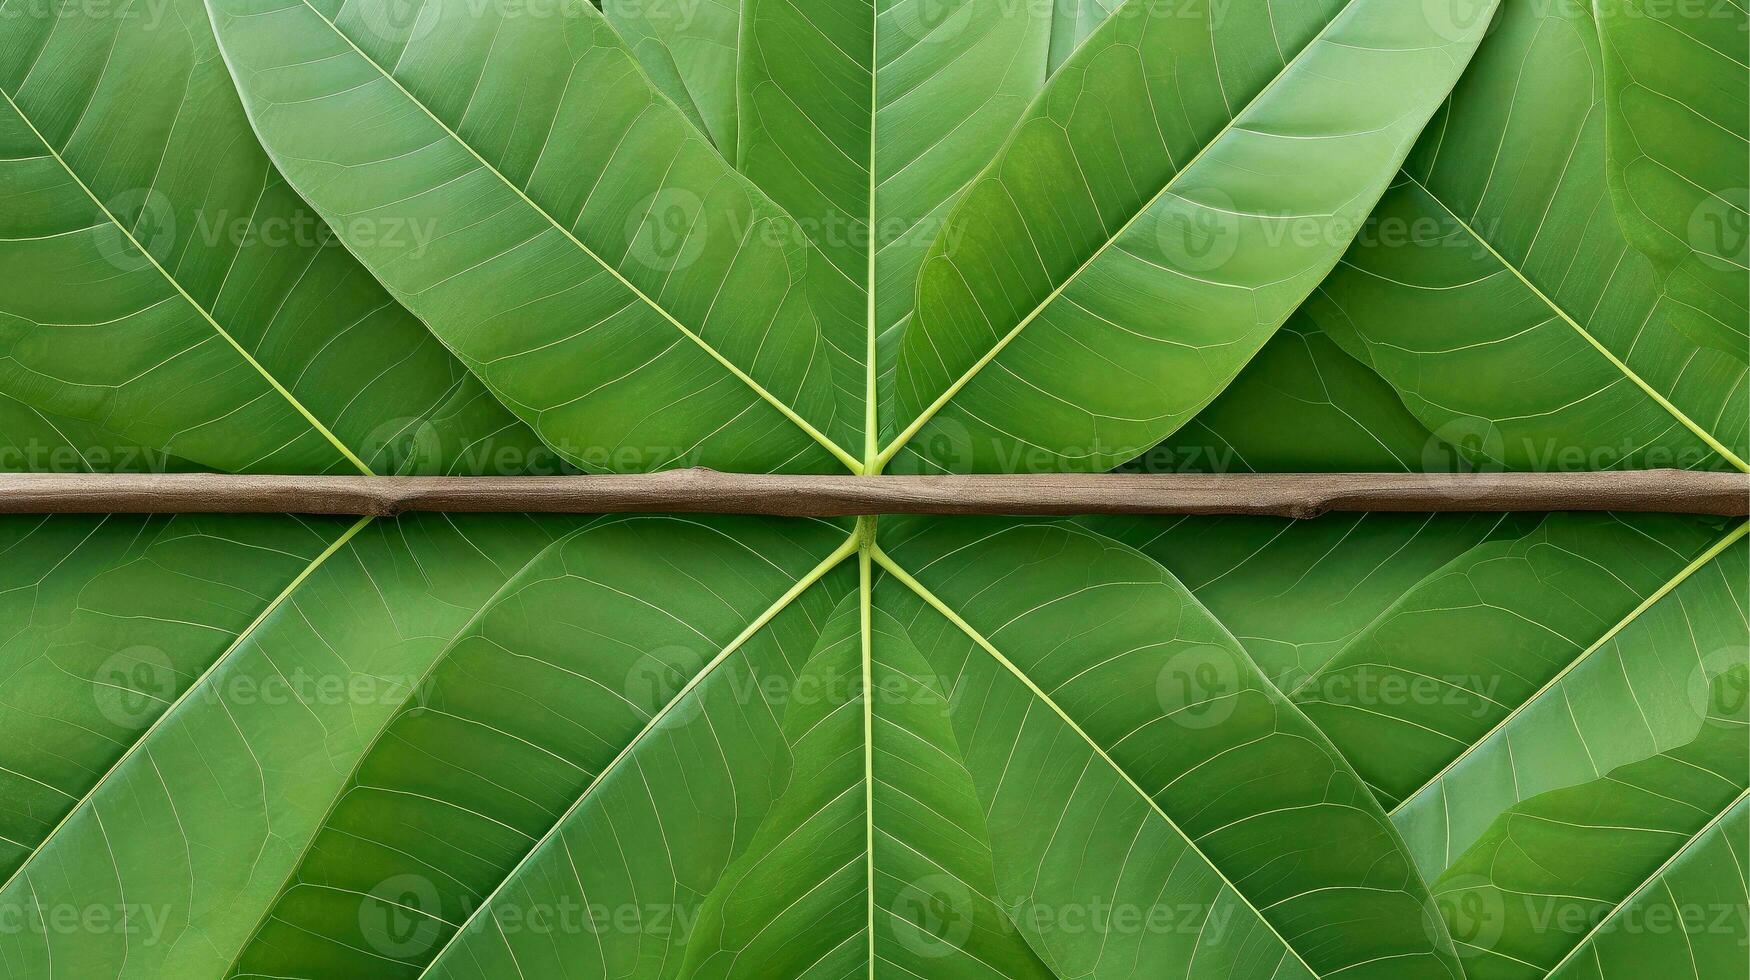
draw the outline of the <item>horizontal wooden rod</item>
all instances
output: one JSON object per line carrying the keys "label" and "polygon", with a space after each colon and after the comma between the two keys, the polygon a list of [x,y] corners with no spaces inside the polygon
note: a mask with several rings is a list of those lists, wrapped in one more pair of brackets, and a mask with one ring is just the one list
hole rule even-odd
{"label": "horizontal wooden rod", "polygon": [[693,469],[649,475],[533,477],[239,476],[204,474],[0,474],[0,514],[186,513],[278,513],[389,516],[407,512],[716,513],[809,517],[897,514],[1041,516],[1135,514],[1217,515],[1232,514],[1310,518],[1332,512],[1389,512],[1630,511],[1745,516],[1750,513],[1750,475],[1667,470],[1587,473],[1142,475],[808,476],[745,475]]}

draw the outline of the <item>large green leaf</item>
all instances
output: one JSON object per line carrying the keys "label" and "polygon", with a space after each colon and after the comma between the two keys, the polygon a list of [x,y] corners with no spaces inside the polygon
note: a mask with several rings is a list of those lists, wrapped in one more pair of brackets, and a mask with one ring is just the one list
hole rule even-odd
{"label": "large green leaf", "polygon": [[550,530],[525,518],[450,519],[440,516],[388,524],[230,518],[157,522],[56,518],[36,526],[14,519],[7,566],[9,601],[28,610],[39,590],[44,600],[40,630],[18,634],[7,648],[7,748],[9,845],[0,908],[10,926],[0,934],[0,973],[14,977],[220,977],[306,846],[352,765],[450,640],[499,586],[551,540]]}
{"label": "large green leaf", "polygon": [[941,977],[1053,978],[999,908],[982,808],[955,733],[947,686],[889,613],[876,606],[870,589],[845,598],[822,634],[820,647],[799,673],[783,721],[794,762],[791,784],[736,865],[727,872],[701,911],[682,974],[689,978],[857,975],[872,973]]}
{"label": "large green leaf", "polygon": [[[1370,515],[1305,522],[1253,519],[836,522],[700,518],[5,518],[0,534],[0,978],[455,978],[1427,978],[1743,974],[1750,662],[1745,527],[1672,515]],[[1105,468],[1156,446],[1136,469],[1440,469],[1571,464],[1524,448],[1631,446],[1577,465],[1730,465],[1745,353],[1706,321],[1708,243],[1670,246],[1682,209],[1734,201],[1724,167],[1681,133],[1639,160],[1624,138],[1681,129],[1659,92],[1718,115],[1738,77],[1712,60],[1683,75],[1669,53],[1714,29],[1610,0],[1587,12],[1514,0],[1410,163],[1402,156],[1485,32],[1492,1],[934,0],[478,4],[469,0],[208,0],[171,0],[162,20],[1,4],[0,201],[0,297],[0,337],[0,469],[472,469],[504,446],[597,470]],[[1391,221],[1441,206],[1432,225],[1518,299],[1425,288],[1450,256],[1386,241]],[[313,211],[344,243],[226,245],[189,231],[247,204],[252,228]],[[1476,343],[1431,335],[1497,329],[1540,302],[1558,340],[1463,375]],[[1291,316],[1401,166],[1371,228],[1305,316]],[[1603,364],[1600,394],[1545,418],[1521,409]],[[430,230],[416,249],[378,235],[391,221]],[[879,402],[881,372],[898,360],[896,402]],[[927,264],[913,232],[946,223]],[[1595,323],[1560,316],[1589,295]]]}
{"label": "large green leaf", "polygon": [[[925,524],[892,540],[893,559],[878,549],[875,557],[914,593],[889,607],[953,691],[955,731],[985,806],[999,892],[1017,926],[1060,976],[1129,976],[1138,962],[1164,972],[1217,976],[1457,977],[1445,934],[1429,922],[1430,900],[1383,812],[1330,744],[1259,672],[1227,629],[1162,567],[1120,544],[1078,528],[964,520]],[[1070,919],[1091,903],[1111,910],[1113,928],[1074,928]],[[1147,928],[1115,925],[1138,912],[1150,917]],[[1172,922],[1160,921],[1162,907],[1181,912]]]}
{"label": "large green leaf", "polygon": [[651,79],[726,156],[732,156],[737,143],[737,76],[744,0],[608,0],[597,4],[636,56]]}
{"label": "large green leaf", "polygon": [[1407,590],[1339,654],[1291,690],[1291,696],[1351,760],[1385,805],[1395,806],[1558,675],[1567,670],[1645,604],[1655,602],[1718,540],[1718,532],[1694,520],[1557,514],[1523,536],[1478,545]]}
{"label": "large green leaf", "polygon": [[1628,241],[1648,255],[1665,276],[1670,301],[1663,309],[1671,324],[1697,344],[1713,347],[1744,360],[1750,353],[1750,200],[1745,186],[1750,168],[1750,12],[1736,4],[1664,4],[1642,0],[1597,0],[1593,5],[1605,56],[1609,178],[1618,218]]}
{"label": "large green leaf", "polygon": [[[497,5],[478,11],[465,0],[425,3],[413,19],[384,21],[380,5],[276,0],[214,0],[209,6],[216,33],[258,135],[290,181],[337,229],[343,242],[509,406],[566,458],[581,465],[604,456],[612,469],[645,470],[694,463],[743,471],[812,470],[861,465],[833,440],[858,432],[861,420],[836,417],[831,363],[807,294],[811,252],[793,221],[732,170],[677,108],[650,81],[602,15],[584,0],[558,0],[536,18]],[[423,247],[348,232],[362,220],[431,222],[438,232]],[[382,122],[361,130],[360,117]]]}
{"label": "large green leaf", "polygon": [[1216,399],[1173,436],[1125,465],[1126,469],[1144,472],[1437,472],[1468,468],[1466,459],[1433,434],[1407,410],[1393,389],[1381,378],[1345,352],[1305,314],[1296,313]]}
{"label": "large green leaf", "polygon": [[[75,468],[44,461],[68,458],[89,469],[152,469],[159,465],[271,472],[370,472],[521,471],[542,466],[540,444],[334,241],[327,228],[286,185],[256,144],[197,0],[167,0],[147,12],[94,17],[80,4],[8,3],[0,39],[0,295],[0,380],[11,469]],[[433,229],[427,224],[359,221],[354,231],[421,247]]]}
{"label": "large green leaf", "polygon": [[[431,666],[417,700],[402,706],[331,795],[327,816],[234,967],[237,976],[388,977],[471,972],[470,962],[512,955],[554,956],[533,927],[539,914],[601,975],[653,975],[649,958],[678,960],[698,903],[754,832],[784,782],[789,760],[769,698],[802,666],[841,584],[809,590],[845,557],[841,530],[825,525],[632,519],[596,525],[560,541],[532,560],[490,600]],[[594,918],[603,915],[635,926],[607,931]],[[568,866],[562,879],[552,878],[555,851]],[[498,929],[463,929],[497,916]],[[552,962],[525,971],[551,974]]]}
{"label": "large green leaf", "polygon": [[[1026,453],[1025,468],[1100,470],[1135,456],[1177,429],[1225,387],[1332,267],[1480,39],[1494,4],[1488,0],[1424,6],[1383,0],[1322,0],[1281,9],[1266,1],[1164,3],[1134,0],[1109,17],[1053,77],[998,156],[953,212],[920,271],[917,311],[905,333],[896,382],[898,416],[912,420],[881,455],[884,462],[910,444],[909,469],[1015,469],[1009,453]],[[1449,13],[1463,14],[1465,27],[1450,30]]]}
{"label": "large green leaf", "polygon": [[[1003,0],[746,0],[743,61],[740,74],[741,130],[734,156],[739,167],[796,218],[839,275],[822,278],[816,291],[822,315],[853,326],[829,333],[859,346],[852,361],[868,366],[860,394],[874,411],[882,368],[890,372],[900,335],[913,307],[918,270],[964,188],[978,175],[1044,82],[1051,21],[1049,6]],[[874,439],[884,424],[870,418],[865,455],[875,455]]]}
{"label": "large green leaf", "polygon": [[[1743,706],[1750,633],[1745,624],[1745,526],[1722,530],[1716,520],[1661,516],[1556,514],[1538,521],[1380,515],[1299,524],[1261,519],[1101,521],[1095,526],[1141,543],[1177,572],[1274,672],[1278,684],[1324,730],[1392,814],[1434,887],[1470,977],[1539,977],[1582,943],[1630,901],[1646,902],[1644,884],[1667,863],[1679,863],[1750,785]],[[1664,928],[1700,943],[1743,942],[1743,919],[1716,912],[1702,925],[1700,909],[1685,904],[1683,919]],[[1631,963],[1681,939],[1642,940],[1646,919],[1618,924],[1636,936],[1611,940]],[[1610,827],[1655,827],[1609,836]]]}
{"label": "large green leaf", "polygon": [[[1654,264],[1624,241],[1606,181],[1607,81],[1595,23],[1583,4],[1504,0],[1489,38],[1338,271],[1324,283],[1309,310],[1331,336],[1393,384],[1409,407],[1433,432],[1488,466],[1569,470],[1625,467],[1746,468],[1750,431],[1745,345],[1699,346],[1678,327],[1698,297],[1664,293]],[[1731,304],[1723,298],[1707,307],[1729,320]]]}

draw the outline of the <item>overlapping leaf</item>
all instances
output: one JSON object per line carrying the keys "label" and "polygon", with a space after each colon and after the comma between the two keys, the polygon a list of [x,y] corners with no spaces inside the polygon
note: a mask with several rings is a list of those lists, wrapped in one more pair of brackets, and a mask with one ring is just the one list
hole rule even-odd
{"label": "overlapping leaf", "polygon": [[[9,470],[204,468],[276,472],[514,472],[542,466],[539,443],[335,242],[326,226],[292,193],[256,144],[196,0],[170,0],[147,10],[97,17],[76,5],[8,4],[0,53],[0,174],[8,195],[0,214],[0,379]],[[359,224],[354,230],[419,248],[433,229],[417,222]]]}
{"label": "overlapping leaf", "polygon": [[[1621,212],[1613,208],[1606,171],[1610,86],[1594,18],[1583,4],[1505,0],[1485,46],[1381,203],[1366,231],[1307,309],[1333,338],[1389,381],[1428,428],[1481,464],[1521,469],[1744,468],[1750,429],[1744,345],[1699,345],[1680,327],[1698,298],[1664,291],[1654,263],[1623,240]],[[1724,290],[1705,309],[1726,320],[1743,295]]]}
{"label": "overlapping leaf", "polygon": [[1037,456],[1028,468],[1103,470],[1125,461],[1178,429],[1220,392],[1330,270],[1482,36],[1493,2],[1458,3],[1460,30],[1410,4],[1335,0],[1280,8],[1270,2],[1131,4],[1120,7],[1060,69],[953,215],[920,271],[917,313],[904,338],[895,390],[900,417],[913,419],[883,454],[885,462],[916,437],[908,468],[996,470],[1017,450]]}
{"label": "overlapping leaf", "polygon": [[[0,36],[1,468],[300,470],[525,469],[541,448],[591,470],[651,470],[694,461],[740,470],[1110,468],[1210,470],[1742,465],[1742,241],[1714,233],[1741,217],[1743,43],[1730,24],[1625,0],[1560,6],[1493,2],[995,1],[476,4],[466,0],[212,0],[160,21],[35,8]],[[1373,514],[1299,524],[1262,519],[845,524],[718,519],[11,519],[0,523],[0,925],[0,977],[244,977],[1439,977],[1742,976],[1748,721],[1745,528],[1693,517]],[[269,242],[265,231],[293,221],[333,229],[340,242]],[[1406,165],[1402,157],[1479,42],[1481,53]],[[1290,314],[1347,248],[1307,315]],[[243,210],[241,238],[200,233]],[[1348,240],[1402,163],[1368,230]],[[898,359],[891,405],[876,381]]]}
{"label": "overlapping leaf", "polygon": [[[491,6],[478,12],[463,0],[427,4],[408,22],[382,23],[374,6],[240,0],[210,5],[216,33],[257,133],[289,179],[399,301],[421,318],[493,392],[571,462],[647,471],[687,462],[745,471],[808,470],[859,465],[832,437],[856,432],[857,420],[836,420],[831,362],[808,297],[810,251],[795,222],[732,170],[672,102],[658,91],[603,16],[584,0],[562,0],[538,18]],[[422,245],[347,233],[361,222],[429,222],[436,232]],[[353,124],[360,117],[382,120],[364,131]]]}

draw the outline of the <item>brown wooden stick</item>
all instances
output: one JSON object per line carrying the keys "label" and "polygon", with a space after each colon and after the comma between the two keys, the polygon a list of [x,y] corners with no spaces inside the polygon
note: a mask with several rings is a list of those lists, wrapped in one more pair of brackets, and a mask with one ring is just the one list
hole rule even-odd
{"label": "brown wooden stick", "polygon": [[590,513],[631,512],[733,513],[801,517],[833,517],[869,514],[929,514],[946,515],[1243,514],[1309,518],[1330,512],[1639,511],[1744,516],[1750,513],[1750,477],[1741,474],[1656,471],[1553,474],[1477,474],[1009,475],[920,477],[760,476],[691,469],[653,475],[545,477],[436,477],[0,474],[0,514],[135,513],[284,513],[385,516],[412,511]]}

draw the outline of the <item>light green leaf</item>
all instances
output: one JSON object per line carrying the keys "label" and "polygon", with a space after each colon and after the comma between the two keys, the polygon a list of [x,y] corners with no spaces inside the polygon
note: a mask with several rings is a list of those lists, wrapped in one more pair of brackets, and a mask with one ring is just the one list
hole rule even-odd
{"label": "light green leaf", "polygon": [[809,589],[847,556],[842,528],[810,522],[637,518],[600,523],[562,539],[525,564],[445,647],[407,704],[371,731],[371,744],[322,799],[327,811],[298,863],[278,876],[284,890],[256,909],[261,925],[236,960],[232,976],[403,977],[553,975],[565,961],[591,976],[657,976],[666,961],[678,967],[699,904],[735,855],[745,848],[785,781],[790,764],[773,703],[802,666],[844,582]]}
{"label": "light green leaf", "polygon": [[[708,978],[878,975],[995,978],[1052,978],[998,906],[982,810],[952,725],[947,688],[892,616],[874,605],[871,589],[844,599],[797,678],[784,718],[784,730],[794,761],[791,782],[744,855],[727,871],[701,912],[681,977]],[[886,581],[882,592],[901,587]]]}
{"label": "light green leaf", "polygon": [[1343,351],[1307,315],[1296,313],[1214,401],[1173,436],[1123,467],[1138,472],[1443,472],[1466,468],[1467,460],[1415,419],[1384,380]]}
{"label": "light green leaf", "polygon": [[[923,523],[875,557],[917,596],[890,609],[953,691],[955,732],[985,807],[1001,900],[1045,962],[1062,976],[1130,976],[1139,962],[1168,975],[1233,976],[1457,977],[1459,969],[1424,888],[1388,819],[1328,742],[1263,678],[1228,631],[1160,566],[1120,544],[1074,527],[960,520]],[[1125,917],[1153,916],[1146,927],[1073,929],[1068,918],[1092,904]],[[1163,923],[1162,907],[1180,912]]]}
{"label": "light green leaf", "polygon": [[1493,2],[1458,0],[1429,7],[1386,0],[1326,0],[1279,9],[1267,0],[1165,4],[1133,1],[1105,21],[1057,73],[949,220],[919,275],[918,308],[903,341],[896,383],[898,416],[912,420],[880,457],[889,461],[916,436],[906,469],[994,469],[1011,447],[1037,449],[1050,469],[1099,470],[1124,462],[1178,429],[1222,390],[1329,271],[1480,40]]}
{"label": "light green leaf", "polygon": [[[14,435],[13,449],[39,470],[45,457],[71,455],[86,469],[152,468],[116,458],[146,456],[187,461],[177,466],[260,472],[519,472],[556,464],[535,439],[336,243],[320,219],[291,192],[256,144],[196,0],[167,0],[144,10],[104,17],[70,4],[11,4],[0,46],[0,269],[0,388],[28,430]],[[370,223],[358,230],[389,239],[420,242],[429,227]]]}
{"label": "light green leaf", "polygon": [[[849,327],[828,332],[835,344],[851,347],[843,359],[868,368],[853,394],[874,408],[883,364],[890,371],[898,340],[913,306],[919,267],[965,187],[978,175],[1044,82],[1051,18],[1048,6],[995,0],[745,0],[738,166],[796,218],[838,274],[821,277],[815,292],[823,316]],[[878,428],[871,415],[866,455],[873,456]]]}
{"label": "light green leaf", "polygon": [[1608,918],[1743,797],[1750,784],[1750,740],[1746,740],[1745,689],[1750,656],[1746,643],[1746,555],[1742,525],[1670,585],[1669,594],[1617,627],[1431,779],[1393,813],[1442,903],[1471,977],[1541,977],[1566,959],[1595,924]]}
{"label": "light green leaf", "polygon": [[1537,515],[1450,514],[1438,515],[1373,513],[1333,515],[1313,521],[1250,517],[1196,518],[1085,518],[1085,525],[1138,549],[1161,563],[1238,638],[1271,682],[1284,691],[1298,687],[1380,619],[1401,597],[1432,575],[1490,541],[1515,539],[1538,526]]}
{"label": "light green leaf", "polygon": [[[607,469],[650,470],[691,463],[744,471],[859,468],[829,433],[855,433],[860,420],[835,420],[832,369],[806,292],[810,253],[794,222],[734,172],[671,102],[660,94],[601,14],[583,0],[558,0],[538,18],[495,7],[477,11],[465,0],[433,0],[407,22],[383,21],[381,6],[316,0],[213,0],[208,4],[217,36],[256,131],[285,174],[378,278],[550,445],[579,466],[604,457]],[[418,220],[435,231],[419,245],[348,233],[360,223]],[[384,121],[361,130],[360,117]]]}
{"label": "light green leaf", "polygon": [[1750,359],[1750,202],[1745,184],[1750,180],[1750,13],[1737,3],[1665,4],[1634,0],[1594,0],[1593,6],[1604,53],[1610,186],[1619,222],[1628,242],[1649,256],[1665,278],[1669,301],[1663,308],[1669,322],[1696,344],[1714,347],[1741,360]]}
{"label": "light green leaf", "polygon": [[1750,932],[1750,896],[1745,883],[1750,874],[1743,842],[1750,838],[1750,801],[1742,799],[1700,834],[1594,929],[1549,976],[1563,980],[1601,980],[1608,975],[1740,978],[1746,974],[1743,936]]}
{"label": "light green leaf", "polygon": [[737,142],[737,75],[743,0],[608,0],[598,5],[661,91],[670,97],[687,116],[727,156],[733,156]]}
{"label": "light green leaf", "polygon": [[1393,384],[1409,407],[1435,434],[1483,464],[1521,469],[1745,468],[1750,426],[1744,353],[1695,346],[1670,320],[1676,297],[1662,294],[1654,265],[1625,242],[1612,209],[1605,172],[1606,81],[1596,27],[1582,4],[1505,0],[1489,38],[1356,243],[1307,309],[1331,336]]}
{"label": "light green leaf", "polygon": [[1481,543],[1407,590],[1362,633],[1318,671],[1290,689],[1291,698],[1333,739],[1387,808],[1398,805],[1556,677],[1587,656],[1619,623],[1640,613],[1643,604],[1656,602],[1721,536],[1708,522],[1665,516],[1555,514],[1524,536]]}
{"label": "light green leaf", "polygon": [[40,532],[18,535],[9,566],[25,584],[8,595],[29,606],[31,565],[54,570],[70,535],[90,535],[73,557],[61,609],[40,639],[22,633],[7,654],[12,673],[5,719],[34,750],[9,741],[7,762],[48,801],[8,857],[0,911],[14,927],[0,933],[0,975],[17,978],[220,977],[280,888],[370,739],[412,694],[431,662],[500,584],[551,539],[543,526],[526,518],[433,518],[301,526],[294,519],[178,518],[167,526],[55,518]]}

